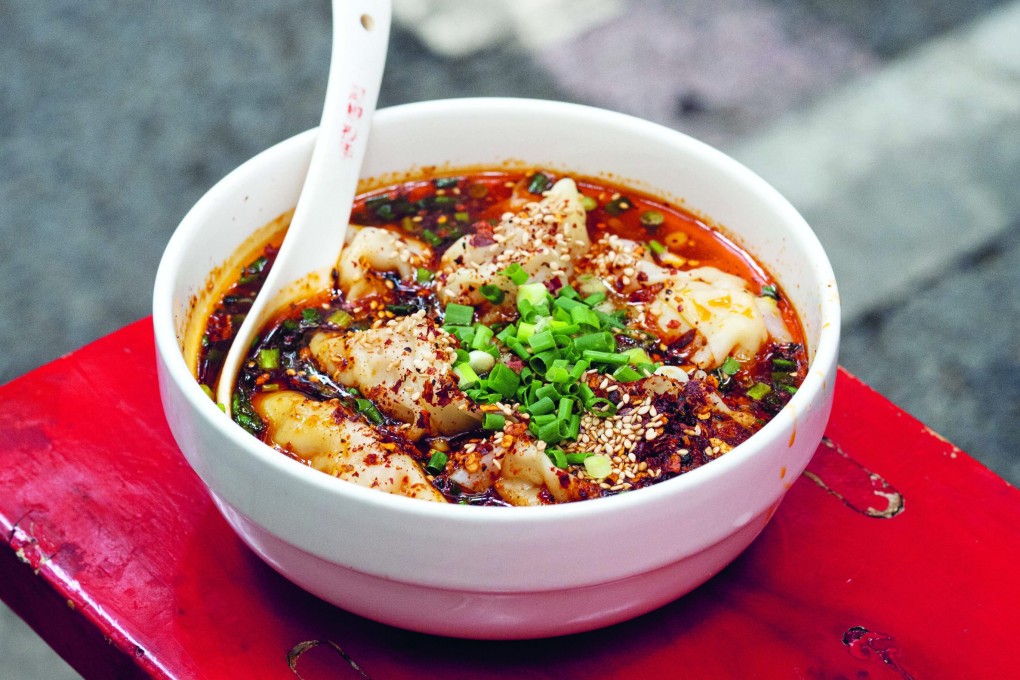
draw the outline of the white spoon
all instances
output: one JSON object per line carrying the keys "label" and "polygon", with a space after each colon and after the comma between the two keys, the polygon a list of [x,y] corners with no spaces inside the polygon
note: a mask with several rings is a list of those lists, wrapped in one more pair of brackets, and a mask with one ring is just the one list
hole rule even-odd
{"label": "white spoon", "polygon": [[391,0],[332,0],[333,36],[331,60],[323,112],[307,175],[288,231],[265,282],[234,339],[223,366],[216,396],[229,415],[237,374],[259,329],[280,304],[291,300],[299,282],[321,288],[326,285],[344,242],[373,114],[376,106],[385,63],[391,19]]}

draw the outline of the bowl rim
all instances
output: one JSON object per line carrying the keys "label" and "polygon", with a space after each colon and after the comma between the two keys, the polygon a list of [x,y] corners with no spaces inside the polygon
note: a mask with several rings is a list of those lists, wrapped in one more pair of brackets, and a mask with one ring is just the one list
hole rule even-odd
{"label": "bowl rim", "polygon": [[743,188],[772,203],[798,243],[811,257],[812,280],[818,284],[820,303],[818,342],[811,350],[808,375],[789,403],[757,433],[722,457],[682,475],[633,492],[572,503],[512,508],[431,503],[341,482],[285,456],[256,439],[231,420],[208,398],[189,370],[178,343],[173,304],[174,276],[181,266],[185,248],[209,211],[228,195],[243,187],[249,174],[307,146],[309,153],[317,131],[315,127],[279,142],[245,161],[210,188],[189,210],[171,236],[158,267],[153,290],[153,319],[156,348],[168,374],[196,415],[274,475],[282,475],[332,498],[343,499],[383,511],[463,524],[528,524],[597,516],[652,504],[692,488],[713,484],[753,456],[760,455],[782,433],[784,422],[807,410],[810,403],[822,400],[825,391],[832,388],[826,383],[837,362],[840,327],[840,305],[833,269],[815,233],[787,199],[757,174],[728,155],[681,132],[634,116],[579,104],[542,100],[499,97],[481,97],[414,102],[378,110],[372,128],[402,125],[408,119],[457,111],[477,114],[513,107],[523,115],[566,117],[577,121],[620,126],[685,148],[739,180]]}

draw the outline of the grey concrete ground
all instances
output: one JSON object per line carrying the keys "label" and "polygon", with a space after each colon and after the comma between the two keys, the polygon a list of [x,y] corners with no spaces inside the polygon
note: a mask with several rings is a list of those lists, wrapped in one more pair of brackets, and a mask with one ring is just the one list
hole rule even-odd
{"label": "grey concrete ground", "polygon": [[[842,364],[1015,484],[1020,476],[1020,191],[1020,2],[949,0],[853,0],[836,4],[807,0],[489,0],[399,0],[381,104],[454,96],[497,95],[538,97],[590,103],[650,118],[717,144],[755,169],[790,197],[817,230],[834,263],[847,308]],[[326,0],[281,4],[265,1],[150,3],[0,0],[0,291],[0,384],[148,313],[151,282],[162,247],[186,209],[217,179],[262,148],[316,124],[328,65],[329,9]],[[0,679],[78,677],[7,610],[0,608]]]}

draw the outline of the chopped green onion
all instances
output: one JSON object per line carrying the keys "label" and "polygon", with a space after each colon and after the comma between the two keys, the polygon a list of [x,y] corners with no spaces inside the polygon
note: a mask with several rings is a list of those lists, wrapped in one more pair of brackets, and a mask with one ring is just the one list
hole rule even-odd
{"label": "chopped green onion", "polygon": [[434,232],[428,229],[424,229],[421,233],[421,237],[432,246],[436,247],[442,244],[443,239]]}
{"label": "chopped green onion", "polygon": [[547,301],[549,295],[548,290],[543,283],[537,282],[535,283],[527,283],[519,286],[517,294],[518,301],[525,300],[536,306]]}
{"label": "chopped green onion", "polygon": [[280,365],[280,348],[263,348],[258,351],[257,360],[260,369],[265,371],[277,369]]}
{"label": "chopped green onion", "polygon": [[545,376],[545,379],[554,383],[566,383],[570,378],[570,373],[566,368],[554,366],[548,369]]}
{"label": "chopped green onion", "polygon": [[268,264],[268,259],[264,256],[260,256],[247,265],[243,268],[239,279],[239,283],[244,284],[250,283],[256,280],[260,274],[265,271]]}
{"label": "chopped green onion", "polygon": [[747,396],[757,401],[761,399],[773,390],[769,385],[762,383],[756,383],[747,390]]}
{"label": "chopped green onion", "polygon": [[460,177],[446,177],[444,178],[437,178],[433,179],[434,186],[438,189],[443,189],[456,187],[460,181]]}
{"label": "chopped green onion", "polygon": [[635,347],[623,352],[628,358],[629,363],[633,365],[644,364],[650,364],[652,363],[651,359],[645,350],[640,347]]}
{"label": "chopped green onion", "polygon": [[568,420],[573,414],[573,400],[563,396],[559,401],[557,412],[557,419],[561,421]]}
{"label": "chopped green onion", "polygon": [[455,303],[449,303],[445,309],[444,324],[463,326],[469,325],[473,322],[474,310],[472,306],[463,305]]}
{"label": "chopped green onion", "polygon": [[566,462],[570,465],[578,465],[583,464],[584,460],[594,454],[587,452],[580,452],[576,453],[570,453],[566,454]]}
{"label": "chopped green onion", "polygon": [[496,358],[486,351],[475,349],[469,353],[468,364],[478,375],[487,374],[494,366],[496,362]]}
{"label": "chopped green onion", "polygon": [[373,423],[378,425],[383,423],[383,417],[375,405],[369,399],[359,398],[356,401],[356,410],[364,415]]}
{"label": "chopped green onion", "polygon": [[541,173],[536,173],[529,178],[528,191],[533,194],[541,194],[551,186],[551,180],[545,175]]}
{"label": "chopped green onion", "polygon": [[306,308],[302,310],[302,320],[306,322],[312,322],[312,323],[320,321],[321,317],[321,313],[317,309],[311,308]]}
{"label": "chopped green onion", "polygon": [[575,338],[573,345],[576,350],[583,353],[590,350],[611,353],[615,351],[616,347],[616,340],[610,332],[601,332],[585,334]]}
{"label": "chopped green onion", "polygon": [[487,430],[502,430],[505,425],[505,417],[501,414],[489,412],[484,415],[483,424],[483,428]]}
{"label": "chopped green onion", "polygon": [[582,354],[584,358],[594,362],[605,363],[613,365],[626,365],[629,361],[627,355],[609,352],[592,350],[585,350]]}
{"label": "chopped green onion", "polygon": [[772,364],[775,369],[784,370],[792,370],[796,368],[796,362],[791,360],[777,357],[772,359]]}
{"label": "chopped green onion", "polygon": [[515,338],[508,338],[505,342],[508,348],[516,354],[519,358],[527,360],[531,357],[530,351],[524,345],[524,344]]}
{"label": "chopped green onion", "polygon": [[722,373],[728,376],[731,376],[735,374],[740,370],[741,366],[737,360],[730,356],[727,358],[719,368]]}
{"label": "chopped green onion", "polygon": [[593,307],[606,300],[608,296],[603,292],[596,292],[584,298],[583,302],[590,307]]}
{"label": "chopped green onion", "polygon": [[605,210],[609,215],[617,216],[621,214],[632,207],[634,203],[625,197],[621,196],[606,204]]}
{"label": "chopped green onion", "polygon": [[415,281],[420,284],[428,283],[432,281],[434,277],[434,273],[426,268],[418,267],[416,270]]}
{"label": "chopped green onion", "polygon": [[480,287],[479,291],[483,298],[494,304],[498,304],[502,303],[505,297],[505,291],[492,284],[485,284]]}
{"label": "chopped green onion", "polygon": [[454,215],[455,220],[462,223],[466,223],[470,221],[470,216],[468,212],[464,211],[456,211]]}
{"label": "chopped green onion", "polygon": [[432,450],[430,458],[426,466],[427,471],[433,474],[439,474],[444,471],[448,461],[448,457],[446,453],[436,450]]}
{"label": "chopped green onion", "polygon": [[666,246],[655,240],[651,240],[648,242],[648,246],[653,253],[657,255],[660,255],[666,252]]}
{"label": "chopped green onion", "polygon": [[463,326],[445,325],[441,328],[455,337],[465,346],[470,346],[473,340],[475,332],[475,326]]}
{"label": "chopped green onion", "polygon": [[620,365],[612,374],[613,378],[621,382],[633,382],[642,378],[642,375],[629,365]]}
{"label": "chopped green onion", "polygon": [[774,299],[778,301],[780,298],[777,287],[774,285],[764,285],[761,289],[761,296],[765,297],[769,297]]}
{"label": "chopped green onion", "polygon": [[521,267],[521,265],[515,262],[500,272],[509,278],[513,283],[519,286],[525,283],[529,277],[528,273]]}
{"label": "chopped green onion", "polygon": [[593,478],[600,479],[607,477],[612,471],[612,463],[609,457],[602,454],[593,454],[584,459],[583,463],[587,475]]}
{"label": "chopped green onion", "polygon": [[609,417],[613,415],[617,412],[617,406],[607,398],[595,397],[588,402],[587,406],[588,410],[594,415],[598,417]]}
{"label": "chopped green onion", "polygon": [[622,311],[616,312],[612,314],[607,314],[598,310],[594,310],[602,322],[607,325],[616,328],[622,329],[626,328],[626,324],[624,320],[626,317],[626,312]]}
{"label": "chopped green onion", "polygon": [[518,324],[518,328],[516,338],[521,341],[527,341],[537,330],[537,326],[538,325],[522,321]]}
{"label": "chopped green onion", "polygon": [[661,225],[665,221],[665,217],[661,212],[654,210],[646,210],[640,215],[639,220],[641,223],[647,227],[652,227]]}
{"label": "chopped green onion", "polygon": [[554,421],[538,426],[537,437],[548,444],[556,444],[564,438],[561,430],[559,421],[554,419]]}
{"label": "chopped green onion", "polygon": [[498,362],[493,368],[487,379],[487,383],[488,387],[508,399],[514,395],[521,381],[520,376],[504,364]]}
{"label": "chopped green onion", "polygon": [[538,401],[525,408],[529,414],[533,416],[539,416],[552,413],[556,406],[552,399],[548,397],[543,397]]}
{"label": "chopped green onion", "polygon": [[596,200],[592,197],[585,195],[581,195],[581,204],[585,211],[589,212],[597,208],[598,204]]}
{"label": "chopped green onion", "polygon": [[414,305],[410,304],[388,304],[384,308],[395,315],[404,316],[416,312],[418,308]]}
{"label": "chopped green onion", "polygon": [[463,390],[480,383],[480,378],[473,368],[467,363],[458,363],[452,369],[459,379],[458,383],[458,387]]}
{"label": "chopped green onion", "polygon": [[543,331],[543,332],[532,335],[527,341],[534,351],[537,353],[554,348],[556,345],[552,331]]}
{"label": "chopped green onion", "polygon": [[568,468],[568,462],[565,453],[560,449],[547,449],[546,454],[557,468],[564,469]]}
{"label": "chopped green onion", "polygon": [[491,329],[478,323],[475,327],[475,332],[471,344],[472,349],[478,350],[482,350],[489,346],[494,335]]}

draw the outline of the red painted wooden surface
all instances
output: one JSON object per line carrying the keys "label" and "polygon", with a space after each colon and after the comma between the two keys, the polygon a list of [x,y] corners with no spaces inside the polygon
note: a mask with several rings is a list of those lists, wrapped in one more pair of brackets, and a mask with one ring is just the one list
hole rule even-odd
{"label": "red painted wooden surface", "polygon": [[284,580],[246,549],[222,520],[173,443],[163,418],[156,388],[150,321],[143,320],[0,388],[0,529],[7,540],[0,549],[0,595],[86,677],[295,678],[289,660],[303,678],[638,678],[707,677],[848,678],[1017,677],[1012,644],[1019,630],[1020,493],[849,375],[840,373],[829,434],[805,476],[790,480],[793,488],[764,533],[734,564],[693,594],[633,621],[592,633],[534,642],[468,642],[414,634],[370,622],[318,601]]}

